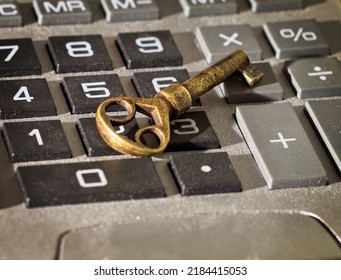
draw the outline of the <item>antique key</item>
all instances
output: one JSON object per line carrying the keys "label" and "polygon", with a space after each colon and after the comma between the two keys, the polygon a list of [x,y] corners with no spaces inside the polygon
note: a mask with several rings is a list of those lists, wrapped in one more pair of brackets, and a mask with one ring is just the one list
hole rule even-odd
{"label": "antique key", "polygon": [[[167,146],[170,138],[170,118],[175,118],[186,111],[191,107],[193,101],[234,74],[238,74],[251,86],[261,80],[263,73],[251,66],[247,56],[242,50],[237,50],[212,66],[207,68],[195,76],[181,84],[177,83],[170,85],[156,94],[154,98],[116,97],[104,101],[97,109],[96,118],[97,127],[101,136],[110,147],[122,153],[137,156],[151,156],[163,152]],[[121,135],[115,131],[114,126],[118,126],[123,125],[129,122],[135,117],[136,111],[149,117],[153,120],[154,124],[139,129],[135,135],[135,141],[129,139]],[[110,116],[105,112],[109,105],[120,104],[127,112],[127,116],[121,118]],[[148,147],[143,143],[142,136],[146,133],[152,133],[159,139],[159,146],[155,148]]]}

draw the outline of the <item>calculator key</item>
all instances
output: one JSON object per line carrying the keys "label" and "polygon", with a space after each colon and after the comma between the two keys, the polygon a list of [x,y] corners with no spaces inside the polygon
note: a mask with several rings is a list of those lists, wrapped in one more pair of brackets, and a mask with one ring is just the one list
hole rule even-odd
{"label": "calculator key", "polygon": [[329,46],[318,26],[315,20],[298,20],[296,21],[274,22],[265,23],[263,26],[264,31],[275,52],[276,58],[280,59],[295,58],[311,56],[321,56],[329,54]]}
{"label": "calculator key", "polygon": [[186,112],[170,122],[170,126],[171,132],[169,145],[167,146],[166,151],[179,151],[192,150],[215,149],[220,148],[219,140],[209,121],[207,116],[205,112],[202,111],[198,112]]}
{"label": "calculator key", "polygon": [[109,22],[130,21],[141,20],[145,20],[158,19],[160,15],[160,11],[158,6],[155,0],[133,0],[129,1],[113,0],[101,0],[101,3],[106,16],[106,20]]}
{"label": "calculator key", "polygon": [[42,78],[37,79],[6,80],[0,82],[0,90],[1,94],[0,103],[0,118],[4,119],[36,117],[56,115],[56,110],[46,79]]}
{"label": "calculator key", "polygon": [[300,9],[304,8],[304,5],[303,0],[270,0],[272,1],[266,0],[249,0],[251,7],[252,12],[267,12],[282,11],[296,9]]}
{"label": "calculator key", "polygon": [[5,1],[0,1],[0,27],[14,27],[21,26],[22,24],[22,16],[21,14],[19,5],[18,5],[17,1],[7,0],[3,0]]}
{"label": "calculator key", "polygon": [[161,31],[139,32],[123,33],[119,33],[117,37],[117,43],[126,64],[126,67],[130,69],[137,68],[162,67],[171,66],[181,66],[183,62],[183,59],[169,30],[163,30]]}
{"label": "calculator key", "polygon": [[31,75],[41,75],[41,66],[37,56],[31,38],[23,38],[21,39],[12,39],[0,40],[0,77],[16,76]]}
{"label": "calculator key", "polygon": [[53,120],[55,121],[23,122],[5,123],[3,129],[4,137],[10,157],[12,162],[29,161],[50,160],[55,159],[70,158],[71,154],[70,149],[68,144],[60,121]]}
{"label": "calculator key", "polygon": [[226,153],[219,152],[221,153],[208,153],[194,154],[174,153],[171,157],[170,166],[180,189],[182,195],[194,195],[218,193],[237,192],[241,192],[241,184]]}
{"label": "calculator key", "polygon": [[[95,113],[99,105],[105,100],[109,98],[120,96],[124,96],[125,94],[119,78],[116,74],[109,74],[107,75],[76,76],[74,77],[64,77],[63,82],[63,87],[71,108],[71,112],[74,114],[91,113]],[[118,106],[111,106],[109,111],[115,111],[124,110],[122,107],[117,105]]]}
{"label": "calculator key", "polygon": [[[173,83],[182,83],[186,81],[186,80],[190,78],[188,73],[186,69],[177,69],[175,70],[160,71],[142,72],[138,72],[133,74],[132,80],[137,92],[140,97],[151,98],[158,92]],[[198,99],[193,102],[193,106],[201,106],[200,99]]]}
{"label": "calculator key", "polygon": [[[165,192],[160,179],[150,158],[140,158],[136,159],[130,159],[76,163],[36,166],[17,167],[17,176],[25,197],[26,207],[37,207],[57,205],[123,200],[155,198],[165,196]],[[43,176],[48,173],[50,176]]]}
{"label": "calculator key", "polygon": [[341,99],[337,99],[335,100],[329,100],[309,101],[305,103],[305,107],[312,122],[322,139],[329,152],[335,163],[340,173],[341,171],[341,107]]}
{"label": "calculator key", "polygon": [[258,69],[264,73],[263,79],[258,83],[255,86],[251,87],[242,82],[240,77],[234,76],[230,78],[225,82],[220,85],[220,87],[223,92],[228,103],[240,103],[255,102],[274,101],[283,99],[283,90],[281,86],[277,80],[270,64],[266,62],[262,63],[254,63],[253,65]]}
{"label": "calculator key", "polygon": [[236,0],[216,0],[211,1],[193,0],[179,0],[182,7],[184,13],[186,17],[207,16],[232,14],[237,13],[238,9],[238,5]]}
{"label": "calculator key", "polygon": [[48,46],[55,69],[57,73],[78,72],[91,71],[112,70],[113,68],[112,63],[101,35],[81,35],[77,36],[53,36],[48,38]]}
{"label": "calculator key", "polygon": [[[116,155],[121,154],[111,148],[104,142],[97,129],[96,122],[94,118],[80,118],[79,121],[78,129],[80,133],[82,141],[86,150],[87,155],[90,157],[101,156]],[[115,127],[116,132],[124,136],[126,136],[130,139],[133,139],[136,132],[139,128],[135,120],[134,120],[125,125]]]}
{"label": "calculator key", "polygon": [[291,82],[296,91],[298,98],[314,98],[318,97],[341,96],[341,64],[336,58],[330,57],[323,57],[317,58],[302,59],[291,61],[285,63],[285,71],[288,75]]}
{"label": "calculator key", "polygon": [[237,107],[236,112],[236,116],[238,124],[261,172],[269,188],[274,189],[293,187],[298,187],[319,186],[327,184],[327,175],[307,135],[290,103],[282,103],[280,104],[254,105],[242,106]]}
{"label": "calculator key", "polygon": [[33,0],[33,6],[34,10],[38,19],[38,25],[54,25],[73,24],[77,24],[90,23],[92,19],[91,11],[89,5],[87,1],[77,0]]}
{"label": "calculator key", "polygon": [[262,50],[259,45],[258,41],[256,39],[251,27],[247,23],[242,25],[231,25],[209,26],[205,26],[197,28],[196,33],[196,37],[206,59],[208,63],[212,63],[216,62],[230,53],[238,49],[243,49],[247,54],[252,61],[258,60],[262,60]]}

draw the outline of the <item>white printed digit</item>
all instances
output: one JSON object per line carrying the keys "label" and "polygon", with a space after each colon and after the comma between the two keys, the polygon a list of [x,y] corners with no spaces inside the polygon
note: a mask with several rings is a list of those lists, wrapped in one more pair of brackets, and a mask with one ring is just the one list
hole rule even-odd
{"label": "white printed digit", "polygon": [[155,91],[158,92],[162,89],[163,89],[169,86],[170,84],[178,82],[176,81],[178,80],[174,77],[161,77],[157,78],[154,78],[152,81],[153,86]]}
{"label": "white printed digit", "polygon": [[77,42],[69,42],[65,45],[69,55],[72,57],[88,57],[93,56],[94,53],[92,49],[91,44],[85,41],[79,41]]}
{"label": "white printed digit", "polygon": [[31,136],[35,136],[36,139],[39,146],[45,145],[43,143],[43,142],[40,132],[38,129],[34,129],[27,135]]}
{"label": "white printed digit", "polygon": [[11,50],[7,57],[6,57],[4,61],[7,62],[11,60],[15,54],[19,49],[19,46],[17,45],[10,45],[8,46],[0,46],[0,50]]}
{"label": "white printed digit", "polygon": [[[95,187],[102,187],[107,185],[108,183],[107,179],[104,173],[101,169],[95,168],[96,169],[78,170],[76,173],[76,177],[80,186],[84,188]],[[88,174],[93,174],[98,176],[98,181],[86,182],[84,175],[90,175]]]}
{"label": "white printed digit", "polygon": [[178,119],[172,120],[170,124],[173,125],[177,125],[175,124],[179,123],[183,125],[180,125],[181,130],[177,129],[173,130],[174,133],[180,135],[182,135],[195,134],[199,132],[199,128],[197,127],[196,122],[192,119],[187,118],[185,119]]}
{"label": "white printed digit", "polygon": [[84,92],[86,93],[85,96],[89,98],[99,98],[108,97],[110,96],[110,92],[106,87],[105,88],[106,84],[105,82],[93,82],[91,83],[82,83],[81,85]]}
{"label": "white printed digit", "polygon": [[30,102],[35,98],[31,96],[30,97],[28,90],[26,86],[22,86],[14,96],[13,99],[15,101],[23,101]]}
{"label": "white printed digit", "polygon": [[152,36],[148,37],[137,38],[135,41],[137,46],[139,47],[138,50],[143,53],[155,53],[162,52],[164,49],[159,38]]}

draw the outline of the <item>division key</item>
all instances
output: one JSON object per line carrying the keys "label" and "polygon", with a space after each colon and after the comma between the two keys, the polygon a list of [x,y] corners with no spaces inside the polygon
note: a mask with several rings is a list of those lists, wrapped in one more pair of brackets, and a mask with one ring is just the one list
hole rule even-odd
{"label": "division key", "polygon": [[237,121],[243,135],[267,184],[270,189],[275,189],[293,187],[302,187],[327,185],[327,175],[304,130],[293,108],[290,103],[280,103],[282,104],[253,105],[237,107],[236,112]]}

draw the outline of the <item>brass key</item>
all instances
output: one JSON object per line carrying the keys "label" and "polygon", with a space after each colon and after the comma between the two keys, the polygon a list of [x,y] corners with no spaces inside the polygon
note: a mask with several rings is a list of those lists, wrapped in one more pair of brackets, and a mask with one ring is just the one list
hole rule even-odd
{"label": "brass key", "polygon": [[[263,73],[251,66],[247,56],[242,50],[237,50],[212,66],[206,69],[197,75],[189,79],[182,84],[176,83],[171,85],[157,93],[154,98],[116,97],[104,101],[97,109],[96,118],[97,127],[101,136],[110,147],[122,153],[137,156],[151,156],[163,152],[169,143],[170,135],[170,118],[175,118],[186,111],[191,107],[193,101],[234,74],[238,74],[251,86],[261,80]],[[152,118],[154,124],[141,128],[136,132],[134,141],[122,136],[115,131],[114,126],[118,126],[123,125],[129,122],[135,117],[136,111]],[[109,116],[106,112],[108,106],[118,104],[125,108],[128,114],[127,116],[120,118]],[[155,148],[148,147],[143,143],[142,136],[147,132],[155,134],[159,141],[159,146]]]}

